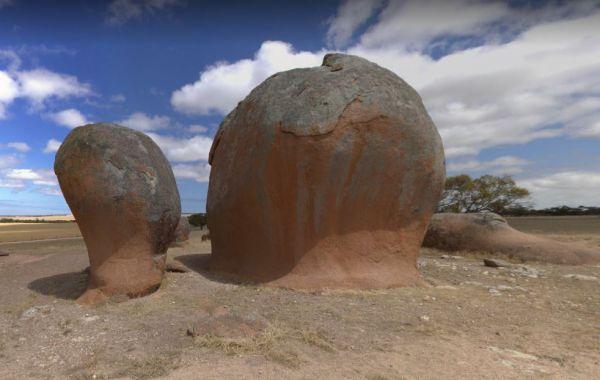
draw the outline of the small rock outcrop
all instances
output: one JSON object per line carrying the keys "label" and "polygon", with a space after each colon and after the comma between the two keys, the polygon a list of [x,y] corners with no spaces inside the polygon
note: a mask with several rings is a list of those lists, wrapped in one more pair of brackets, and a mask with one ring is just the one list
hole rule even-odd
{"label": "small rock outcrop", "polygon": [[146,295],[159,287],[164,271],[166,250],[175,238],[175,231],[180,219],[180,199],[174,176],[169,163],[158,146],[143,133],[112,124],[100,123],[76,128],[68,135],[56,155],[54,169],[64,196],[79,226],[87,247],[90,263],[90,277],[87,291],[77,301],[81,303],[95,303],[109,297],[125,295],[131,297]]}
{"label": "small rock outcrop", "polygon": [[422,246],[447,251],[474,251],[500,255],[505,257],[524,262],[533,261],[546,263],[576,265],[598,263],[600,262],[600,253],[577,243],[565,243],[521,232],[510,227],[506,220],[497,214],[490,213],[466,214],[442,213],[433,215]]}
{"label": "small rock outcrop", "polygon": [[211,169],[207,206],[212,247],[211,270],[233,278],[285,287],[308,289],[335,288],[380,288],[412,284],[419,280],[416,260],[427,225],[441,194],[445,173],[443,148],[440,137],[417,92],[393,73],[359,57],[340,54],[328,54],[320,67],[287,71],[273,75],[257,87],[228,115],[219,128],[209,158]]}
{"label": "small rock outcrop", "polygon": [[191,226],[189,222],[187,217],[181,217],[179,221],[176,229],[174,235],[174,239],[171,245],[173,247],[180,246],[189,240],[190,235],[191,231]]}

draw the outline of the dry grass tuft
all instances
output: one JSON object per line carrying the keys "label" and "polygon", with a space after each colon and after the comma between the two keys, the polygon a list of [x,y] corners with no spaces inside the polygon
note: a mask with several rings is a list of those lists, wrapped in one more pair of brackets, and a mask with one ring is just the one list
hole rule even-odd
{"label": "dry grass tuft", "polygon": [[125,369],[116,375],[136,379],[150,379],[165,376],[178,367],[178,362],[179,360],[177,355],[173,353],[167,353],[160,356],[153,356],[140,360],[133,360],[129,362],[129,366]]}
{"label": "dry grass tuft", "polygon": [[209,334],[195,338],[195,342],[198,346],[221,351],[228,355],[263,355],[266,359],[290,368],[298,368],[303,362],[299,355],[288,347],[286,339],[292,336],[289,331],[280,327],[274,326],[269,326],[263,333],[253,337],[228,338],[216,336]]}
{"label": "dry grass tuft", "polygon": [[262,333],[254,337],[247,337],[231,338],[221,337],[210,334],[199,336],[195,338],[195,344],[202,347],[219,350],[229,355],[252,354],[265,354],[272,350],[278,342],[284,339],[285,335],[285,331],[279,327],[270,326]]}
{"label": "dry grass tuft", "polygon": [[292,330],[278,326],[271,325],[262,333],[254,337],[227,338],[208,334],[196,337],[194,342],[197,346],[220,351],[228,355],[262,355],[269,360],[291,368],[298,368],[303,362],[298,353],[289,348],[295,343],[293,342],[298,342],[315,347],[327,352],[335,352],[336,350],[330,339],[326,336],[324,332],[316,330]]}
{"label": "dry grass tuft", "polygon": [[335,352],[336,350],[332,343],[329,339],[324,332],[316,330],[301,330],[299,332],[300,340],[305,343],[309,345],[317,347],[325,351],[330,352]]}

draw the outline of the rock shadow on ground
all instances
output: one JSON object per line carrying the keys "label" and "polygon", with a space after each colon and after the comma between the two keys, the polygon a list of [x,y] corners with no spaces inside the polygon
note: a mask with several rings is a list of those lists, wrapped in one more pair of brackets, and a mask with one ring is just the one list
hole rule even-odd
{"label": "rock shadow on ground", "polygon": [[176,261],[184,265],[184,266],[197,273],[209,280],[225,284],[247,284],[248,282],[241,281],[238,279],[231,278],[211,271],[209,263],[211,255],[210,253],[200,253],[198,254],[190,254],[180,255],[173,258]]}
{"label": "rock shadow on ground", "polygon": [[87,287],[88,277],[87,273],[79,271],[77,272],[73,272],[54,275],[37,279],[29,283],[27,287],[31,290],[47,296],[53,296],[61,299],[70,300],[75,300],[84,293]]}

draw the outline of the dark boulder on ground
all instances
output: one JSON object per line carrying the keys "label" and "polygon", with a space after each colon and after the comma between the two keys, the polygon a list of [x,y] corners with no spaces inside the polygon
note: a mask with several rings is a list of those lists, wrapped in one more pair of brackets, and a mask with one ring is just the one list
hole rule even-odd
{"label": "dark boulder on ground", "polygon": [[320,67],[287,71],[273,75],[253,90],[221,124],[210,153],[211,172],[207,204],[208,221],[212,244],[211,269],[234,278],[293,288],[379,288],[414,284],[419,278],[415,262],[429,219],[433,214],[443,187],[445,171],[441,139],[417,92],[393,73],[359,57],[340,54],[328,54]]}
{"label": "dark boulder on ground", "polygon": [[493,213],[464,214],[443,213],[435,214],[431,220],[423,245],[427,247],[448,251],[474,251],[495,254],[523,262],[534,261],[547,263],[576,265],[598,263],[600,262],[600,252],[591,249],[576,243],[565,243],[521,232],[510,227],[505,219]]}
{"label": "dark boulder on ground", "polygon": [[147,136],[140,132],[112,124],[100,123],[76,128],[68,135],[56,155],[55,170],[61,189],[78,224],[86,244],[90,261],[90,277],[88,289],[79,299],[79,303],[94,303],[115,295],[140,296],[153,292],[160,285],[164,271],[165,253],[168,247],[175,238],[174,234],[180,218],[180,197],[170,165],[158,146]]}

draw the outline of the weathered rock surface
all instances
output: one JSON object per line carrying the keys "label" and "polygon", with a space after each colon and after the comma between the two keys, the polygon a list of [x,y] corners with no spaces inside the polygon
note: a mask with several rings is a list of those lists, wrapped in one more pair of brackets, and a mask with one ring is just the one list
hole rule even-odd
{"label": "weathered rock surface", "polygon": [[211,171],[207,205],[212,246],[211,270],[239,279],[267,283],[277,286],[311,289],[328,288],[380,288],[412,284],[419,280],[416,260],[427,225],[441,194],[445,173],[443,148],[436,128],[427,113],[417,92],[393,73],[359,57],[340,54],[328,54],[321,67],[291,70],[273,75],[251,92],[221,124],[210,153]]}
{"label": "weathered rock surface", "polygon": [[79,303],[96,303],[114,295],[140,296],[150,293],[160,285],[164,271],[165,253],[169,245],[175,238],[174,233],[179,221],[181,212],[179,194],[170,165],[158,146],[147,136],[140,132],[112,124],[99,123],[76,128],[68,135],[56,155],[54,168],[64,195],[78,224],[86,244],[90,261],[90,278],[88,289],[79,299]]}
{"label": "weathered rock surface", "polygon": [[174,235],[174,240],[171,244],[171,246],[178,246],[184,243],[189,240],[189,238],[191,231],[191,226],[189,222],[187,217],[181,217],[176,228]]}
{"label": "weathered rock surface", "polygon": [[521,232],[510,227],[505,219],[493,213],[465,214],[444,213],[433,215],[423,245],[427,247],[448,251],[476,251],[497,254],[520,261],[534,261],[547,263],[576,265],[596,263],[600,262],[600,253],[577,243],[565,243]]}

